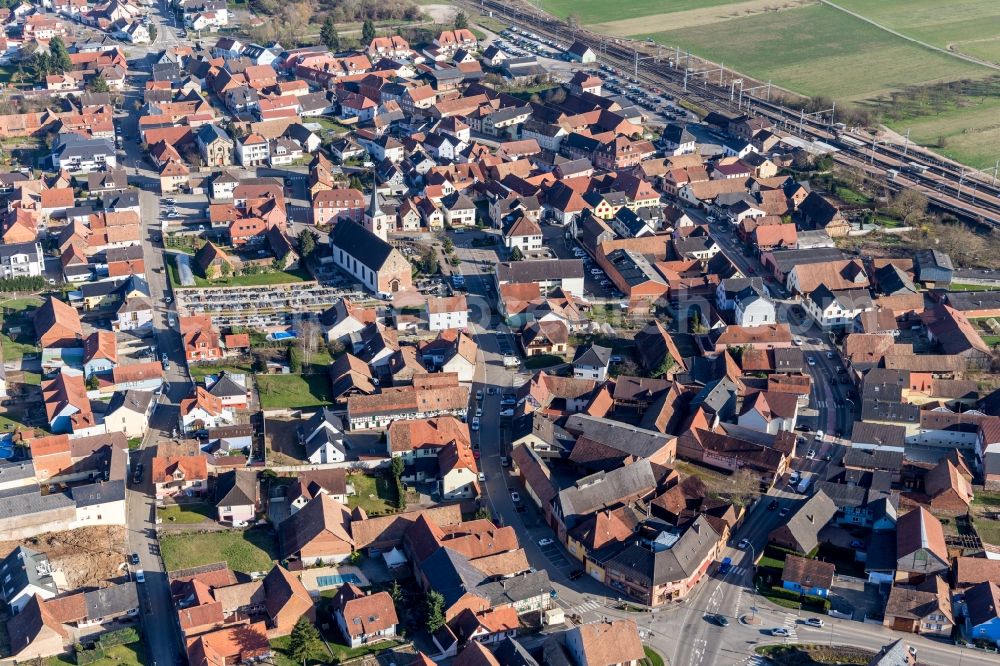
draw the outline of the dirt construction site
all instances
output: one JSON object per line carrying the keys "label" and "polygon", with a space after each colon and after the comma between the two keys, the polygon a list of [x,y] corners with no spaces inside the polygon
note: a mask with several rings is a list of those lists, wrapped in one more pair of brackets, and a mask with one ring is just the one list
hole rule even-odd
{"label": "dirt construction site", "polygon": [[126,564],[126,528],[122,526],[96,526],[61,532],[48,533],[20,541],[0,541],[0,558],[5,557],[19,545],[48,554],[52,568],[62,570],[69,590],[87,586],[100,586],[108,580],[122,575]]}

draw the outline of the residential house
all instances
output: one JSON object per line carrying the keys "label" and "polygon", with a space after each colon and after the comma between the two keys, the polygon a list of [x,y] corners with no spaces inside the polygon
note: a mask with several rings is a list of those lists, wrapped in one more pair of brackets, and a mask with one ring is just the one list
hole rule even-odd
{"label": "residential house", "polygon": [[331,613],[347,643],[351,649],[394,638],[396,634],[396,628],[399,622],[392,597],[384,591],[368,595],[352,583],[346,583],[340,587],[331,602]]}
{"label": "residential house", "polygon": [[951,567],[941,522],[922,506],[898,517],[896,531],[897,538],[896,551],[897,564],[896,569],[896,580],[901,582],[921,580],[943,574]]}
{"label": "residential house", "polygon": [[215,490],[215,504],[217,512],[217,518],[219,522],[230,524],[234,527],[241,527],[251,523],[255,520],[260,503],[260,491],[256,470],[230,470],[220,474],[216,477]]}
{"label": "residential house", "polygon": [[769,533],[768,542],[791,551],[807,555],[813,552],[819,544],[818,534],[835,516],[837,512],[837,507],[829,497],[823,491],[818,491],[797,507],[784,524],[777,527]]}
{"label": "residential house", "polygon": [[280,555],[282,559],[295,559],[301,562],[302,566],[311,566],[321,561],[328,564],[336,564],[349,558],[354,549],[354,541],[351,528],[352,513],[348,508],[326,493],[319,493],[302,508],[280,523],[278,530],[281,547]]}
{"label": "residential house", "polygon": [[785,563],[782,573],[782,588],[805,595],[827,597],[832,587],[835,570],[834,564],[806,558],[797,555],[789,554],[785,556]]}
{"label": "residential house", "polygon": [[344,424],[341,416],[330,409],[324,407],[318,411],[301,427],[300,440],[304,444],[307,461],[312,464],[320,464],[342,462],[346,459],[347,447]]}
{"label": "residential house", "polygon": [[894,630],[945,638],[950,637],[955,625],[947,583],[939,576],[931,576],[918,585],[911,586],[894,583],[890,591],[884,612],[883,625]]}
{"label": "residential house", "polygon": [[183,494],[187,495],[204,493],[207,489],[208,476],[207,465],[207,458],[201,454],[194,455],[160,456],[153,456],[151,474],[157,499]]}
{"label": "residential house", "polygon": [[964,600],[967,635],[973,639],[987,641],[1000,648],[1000,584],[995,580],[982,582],[967,589],[964,594]]}

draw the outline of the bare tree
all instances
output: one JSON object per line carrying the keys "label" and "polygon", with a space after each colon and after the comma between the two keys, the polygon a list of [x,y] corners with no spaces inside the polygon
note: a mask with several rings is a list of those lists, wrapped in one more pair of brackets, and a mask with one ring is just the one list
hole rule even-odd
{"label": "bare tree", "polygon": [[909,188],[904,188],[892,198],[889,206],[889,210],[900,218],[905,222],[915,221],[926,215],[928,203],[927,197],[920,192]]}
{"label": "bare tree", "polygon": [[747,504],[756,496],[760,493],[760,479],[752,470],[745,468],[740,468],[732,475],[733,491],[732,500],[743,505]]}
{"label": "bare tree", "polygon": [[311,365],[313,355],[318,351],[320,343],[319,329],[316,322],[311,318],[302,320],[299,326],[299,334],[301,338],[303,357],[303,365],[307,366]]}

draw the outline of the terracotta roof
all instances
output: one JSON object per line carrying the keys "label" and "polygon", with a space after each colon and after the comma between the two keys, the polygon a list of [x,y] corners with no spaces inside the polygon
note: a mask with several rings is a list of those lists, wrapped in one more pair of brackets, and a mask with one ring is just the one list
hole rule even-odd
{"label": "terracotta roof", "polygon": [[583,624],[572,630],[578,632],[580,639],[580,644],[587,666],[608,666],[642,660],[645,654],[639,635],[636,623],[632,620],[615,619],[615,620]]}
{"label": "terracotta roof", "polygon": [[392,597],[385,591],[367,595],[355,585],[348,583],[341,587],[331,602],[332,612],[342,615],[351,638],[366,636],[391,628],[399,622]]}
{"label": "terracotta roof", "polygon": [[84,343],[85,361],[97,359],[104,359],[117,364],[118,356],[118,351],[116,337],[114,333],[110,331],[99,330],[93,332],[85,339]]}
{"label": "terracotta roof", "polygon": [[152,479],[154,483],[163,483],[171,480],[175,470],[183,472],[185,480],[189,481],[198,479],[207,480],[207,460],[206,456],[199,454],[188,456],[155,456],[152,461]]}
{"label": "terracotta roof", "polygon": [[444,416],[427,419],[395,420],[389,425],[388,438],[393,452],[402,452],[425,447],[441,447],[453,441],[459,441],[469,445],[471,441],[467,424],[452,416]]}
{"label": "terracotta roof", "polygon": [[995,560],[982,557],[959,557],[955,558],[954,577],[955,586],[960,588],[977,584],[982,582],[1000,580],[1000,560]]}
{"label": "terracotta roof", "polygon": [[948,554],[941,522],[923,507],[918,508],[903,515],[897,520],[897,557],[902,558],[920,549],[925,548],[936,555],[944,562],[948,562]]}
{"label": "terracotta roof", "polygon": [[835,572],[835,564],[805,558],[797,555],[787,554],[785,560],[785,564],[782,575],[782,580],[786,582],[798,583],[805,591],[815,588],[828,590],[832,588],[833,579]]}

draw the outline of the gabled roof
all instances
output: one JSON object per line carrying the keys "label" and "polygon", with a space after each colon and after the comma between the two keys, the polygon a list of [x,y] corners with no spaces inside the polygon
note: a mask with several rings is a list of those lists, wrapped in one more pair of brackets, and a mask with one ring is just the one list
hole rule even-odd
{"label": "gabled roof", "polygon": [[921,549],[925,549],[936,555],[944,563],[948,563],[948,553],[941,522],[922,506],[899,517],[897,524],[897,557],[901,559]]}

